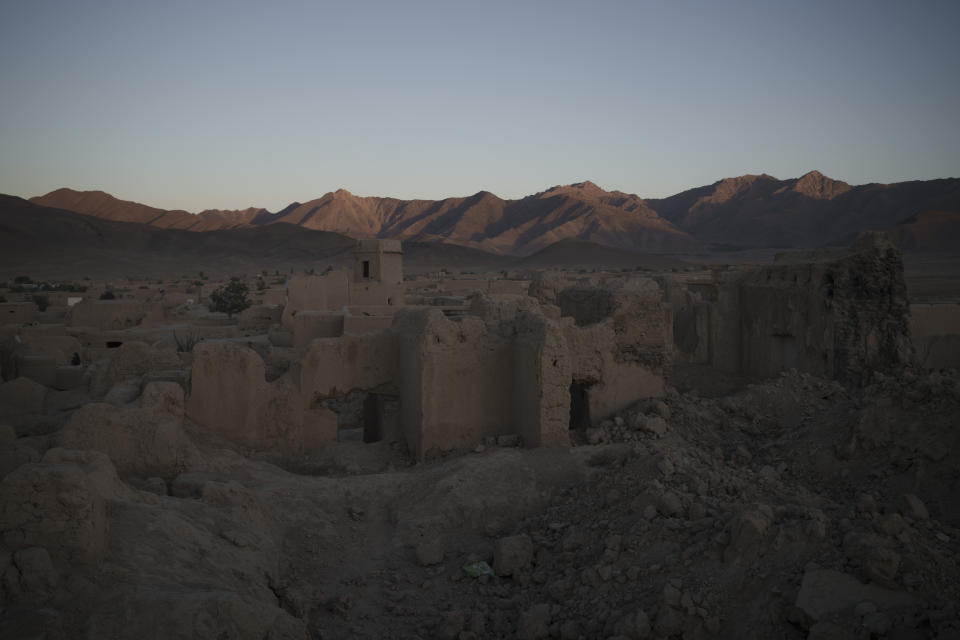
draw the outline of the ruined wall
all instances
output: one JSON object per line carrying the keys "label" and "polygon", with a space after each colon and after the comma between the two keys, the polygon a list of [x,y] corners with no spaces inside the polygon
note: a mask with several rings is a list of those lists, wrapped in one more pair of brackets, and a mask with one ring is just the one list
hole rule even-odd
{"label": "ruined wall", "polygon": [[8,302],[6,303],[0,303],[0,324],[22,324],[29,323],[36,319],[39,313],[37,306],[32,302]]}
{"label": "ruined wall", "polygon": [[709,363],[720,372],[737,373],[741,371],[741,274],[735,271],[731,272],[715,272],[714,277],[716,285],[716,301],[709,306]]}
{"label": "ruined wall", "polygon": [[318,431],[328,425],[312,422],[305,425],[302,403],[296,382],[287,375],[272,382],[266,382],[264,360],[250,348],[231,342],[211,342],[199,343],[194,349],[189,398],[186,405],[186,414],[191,420],[233,443],[254,451],[279,451],[289,456],[300,456],[320,445],[329,432],[321,433]]}
{"label": "ruined wall", "polygon": [[284,308],[281,324],[286,328],[292,329],[292,316],[299,310],[339,310],[349,303],[349,271],[335,271],[319,276],[294,276],[287,285],[287,302]]}
{"label": "ruined wall", "polygon": [[343,335],[361,335],[379,332],[388,329],[392,326],[392,316],[381,316],[351,315],[344,316],[343,329]]}
{"label": "ruined wall", "polygon": [[570,382],[572,378],[572,362],[563,329],[560,324],[536,313],[523,312],[518,316],[517,331],[515,338],[513,371],[515,378],[514,401],[514,415],[519,427],[519,433],[525,446],[569,446]]}
{"label": "ruined wall", "polygon": [[710,362],[711,347],[710,322],[711,307],[716,303],[718,297],[717,286],[711,279],[705,282],[701,279],[694,282],[681,276],[669,275],[657,279],[663,290],[663,298],[670,306],[672,318],[673,351],[672,360],[674,364],[706,364]]}
{"label": "ruined wall", "polygon": [[[514,413],[514,360],[511,340],[493,330],[480,318],[468,316],[457,322],[446,318],[439,310],[409,310],[396,315],[395,326],[401,336],[401,407],[408,446],[418,459],[430,459],[449,451],[466,451],[486,437],[516,433],[518,427]],[[411,407],[419,404],[419,411]]]}
{"label": "ruined wall", "polygon": [[298,349],[306,348],[312,340],[319,338],[339,337],[344,331],[344,314],[340,312],[318,311],[301,309],[290,319],[293,335],[293,346]]}
{"label": "ruined wall", "polygon": [[670,363],[673,347],[672,319],[670,305],[661,301],[661,288],[656,282],[648,278],[629,277],[615,280],[601,287],[577,286],[562,290],[558,296],[562,313],[569,318],[564,331],[571,357],[572,382],[579,386],[588,399],[590,421],[595,422],[606,418],[643,398],[663,396],[663,370]]}
{"label": "ruined wall", "polygon": [[661,289],[657,282],[649,278],[636,277],[614,279],[600,287],[579,285],[562,290],[558,296],[562,317],[572,317],[577,326],[587,326],[611,319],[615,340],[615,359],[619,362],[637,362],[659,371],[670,362],[673,349],[672,317],[670,305],[662,301]]}
{"label": "ruined wall", "polygon": [[300,388],[305,400],[310,403],[323,398],[344,395],[354,390],[375,390],[387,388],[397,389],[399,357],[399,342],[396,335],[388,330],[374,334],[317,340],[312,342],[304,355],[300,370]]}
{"label": "ruined wall", "polygon": [[925,368],[935,369],[946,368],[960,368],[960,304],[913,304],[911,308],[910,324],[912,340],[916,350],[918,363]]}
{"label": "ruined wall", "polygon": [[888,370],[912,361],[914,357],[909,331],[909,313],[901,253],[881,234],[865,233],[846,251],[805,252],[800,255],[779,257],[779,262],[745,272],[740,293],[741,341],[741,369],[749,375],[771,375],[781,370],[794,367],[807,372],[857,383],[867,382],[873,370]]}
{"label": "ruined wall", "polygon": [[111,330],[124,329],[136,326],[148,326],[155,322],[162,320],[164,315],[161,303],[149,303],[136,301],[116,300],[97,300],[85,299],[70,308],[70,326],[79,327],[89,327],[101,330]]}
{"label": "ruined wall", "polygon": [[595,324],[580,328],[571,323],[563,328],[571,359],[571,381],[582,386],[589,399],[589,416],[591,422],[597,422],[611,416],[643,398],[660,397],[665,393],[662,371],[655,367],[649,366],[635,360],[621,360],[617,358],[618,346],[612,318]]}
{"label": "ruined wall", "polygon": [[404,288],[402,283],[393,283],[370,281],[358,281],[350,283],[349,290],[349,305],[365,307],[374,306],[387,306],[392,307],[404,305]]}
{"label": "ruined wall", "polygon": [[354,392],[372,393],[368,399],[373,405],[376,415],[363,418],[378,420],[376,439],[395,441],[404,439],[400,427],[398,373],[399,344],[396,335],[388,330],[372,334],[313,340],[303,358],[300,370],[300,384],[306,428],[315,423],[333,440],[337,439],[339,416],[324,406],[327,401],[341,399]]}

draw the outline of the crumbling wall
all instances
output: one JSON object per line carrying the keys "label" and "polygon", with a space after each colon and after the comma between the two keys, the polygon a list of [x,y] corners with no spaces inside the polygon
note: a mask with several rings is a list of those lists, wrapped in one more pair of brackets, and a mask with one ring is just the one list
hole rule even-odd
{"label": "crumbling wall", "polygon": [[657,282],[649,278],[640,277],[617,278],[599,287],[580,285],[562,290],[559,295],[561,314],[573,318],[576,325],[581,327],[611,320],[615,345],[615,359],[619,362],[636,362],[659,371],[670,362],[673,349],[672,319],[670,305],[662,301],[661,289]]}
{"label": "crumbling wall", "polygon": [[[468,316],[457,322],[446,318],[438,309],[404,311],[396,317],[395,324],[401,336],[401,407],[408,446],[418,459],[429,459],[450,451],[466,451],[486,437],[517,433],[517,425],[514,413],[514,360],[511,340],[493,330],[480,318]],[[420,405],[417,411],[409,405]]]}
{"label": "crumbling wall", "polygon": [[572,366],[570,354],[563,329],[560,324],[541,315],[530,312],[522,312],[518,318],[515,341],[513,370],[515,375],[514,406],[515,418],[519,426],[519,433],[526,446],[569,446],[570,382],[572,378]]}
{"label": "crumbling wall", "polygon": [[404,288],[402,283],[367,281],[350,283],[349,290],[349,306],[387,306],[391,307],[404,305]]}
{"label": "crumbling wall", "polygon": [[288,374],[272,382],[266,382],[264,361],[255,351],[236,342],[202,342],[194,347],[189,396],[185,411],[190,419],[222,437],[244,448],[256,451],[277,451],[299,455],[318,445],[322,437],[309,429],[304,429],[303,407],[297,383]]}
{"label": "crumbling wall", "polygon": [[618,339],[613,326],[613,319],[609,319],[583,328],[570,323],[565,326],[564,331],[571,359],[571,382],[580,386],[588,396],[590,421],[595,422],[608,418],[643,398],[661,397],[664,392],[663,374],[659,367],[646,365],[636,360],[625,360],[618,358]]}
{"label": "crumbling wall", "polygon": [[32,302],[7,302],[5,303],[0,303],[0,324],[16,324],[18,325],[33,322],[39,314],[39,308]]}
{"label": "crumbling wall", "polygon": [[396,387],[398,372],[399,345],[396,335],[388,330],[373,334],[335,338],[319,339],[312,342],[303,357],[300,374],[300,386],[306,400],[343,395],[353,390],[371,390]]}
{"label": "crumbling wall", "polygon": [[735,271],[729,272],[714,272],[717,298],[709,307],[709,362],[717,371],[731,373],[741,372],[741,319],[742,315],[740,278],[741,274]]}
{"label": "crumbling wall", "polygon": [[319,338],[339,337],[344,333],[344,313],[338,312],[306,310],[301,309],[290,320],[293,334],[293,346],[298,349],[306,348],[312,340]]}
{"label": "crumbling wall", "polygon": [[90,327],[102,330],[110,330],[125,329],[137,326],[148,326],[163,319],[164,315],[162,304],[158,302],[152,303],[138,301],[116,300],[99,300],[85,299],[70,308],[70,325],[76,327]]}
{"label": "crumbling wall", "polygon": [[595,422],[606,418],[643,398],[663,396],[663,370],[671,361],[673,337],[670,305],[661,301],[661,287],[649,278],[628,277],[607,282],[602,287],[576,286],[565,289],[559,293],[560,308],[567,321],[564,331],[571,357],[572,382],[588,397],[590,421]]}
{"label": "crumbling wall", "polygon": [[318,276],[296,276],[291,278],[287,286],[287,300],[281,319],[282,327],[292,330],[292,317],[300,310],[338,310],[349,304],[349,271],[341,270]]}
{"label": "crumbling wall", "polygon": [[913,304],[911,308],[910,328],[912,340],[917,352],[917,360],[921,367],[930,369],[953,368],[960,368],[960,304],[927,304],[919,305]]}
{"label": "crumbling wall", "polygon": [[565,279],[560,273],[548,271],[539,271],[533,274],[528,289],[528,295],[536,299],[542,304],[559,305],[559,294],[566,286]]}
{"label": "crumbling wall", "polygon": [[387,330],[372,334],[313,340],[304,356],[300,371],[300,386],[303,404],[305,426],[308,430],[321,431],[325,440],[337,440],[340,417],[327,407],[330,401],[336,402],[356,392],[368,393],[369,406],[377,415],[364,417],[378,422],[374,434],[364,433],[373,440],[384,439],[390,441],[403,440],[396,408],[399,402],[398,373],[398,360],[399,346],[396,334]]}
{"label": "crumbling wall", "polygon": [[741,288],[741,367],[746,374],[766,376],[790,368],[856,383],[867,382],[874,370],[885,371],[912,362],[914,357],[909,330],[909,308],[903,276],[902,254],[881,234],[865,233],[846,252],[833,250],[780,256],[777,263],[745,272]]}
{"label": "crumbling wall", "polygon": [[748,274],[743,283],[741,318],[742,325],[741,360],[745,374],[767,377],[792,368],[823,376],[831,376],[835,368],[834,350],[828,347],[834,343],[833,324],[824,295],[823,284],[826,278],[832,278],[832,270],[823,266],[805,264],[763,267]]}
{"label": "crumbling wall", "polygon": [[700,281],[694,282],[675,275],[668,275],[657,279],[663,290],[663,300],[669,304],[672,314],[672,325],[673,345],[672,362],[679,365],[694,364],[707,364],[710,360],[711,345],[710,334],[710,309],[718,298],[717,285],[712,280],[705,282]]}
{"label": "crumbling wall", "polygon": [[90,380],[89,392],[92,398],[101,399],[118,383],[133,380],[139,385],[148,374],[160,372],[178,371],[182,365],[176,350],[169,348],[158,349],[139,341],[130,341],[117,348],[110,350],[109,356],[98,361],[89,368]]}

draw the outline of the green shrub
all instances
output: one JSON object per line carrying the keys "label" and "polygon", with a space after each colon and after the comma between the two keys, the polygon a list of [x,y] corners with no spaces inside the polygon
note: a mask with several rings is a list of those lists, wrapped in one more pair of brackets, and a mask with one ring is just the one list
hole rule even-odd
{"label": "green shrub", "polygon": [[210,302],[207,306],[211,312],[224,312],[231,318],[234,313],[238,313],[252,305],[247,296],[248,292],[248,286],[238,279],[234,279],[226,285],[217,289],[210,294]]}
{"label": "green shrub", "polygon": [[46,311],[50,303],[49,296],[42,294],[34,294],[31,299],[41,312]]}

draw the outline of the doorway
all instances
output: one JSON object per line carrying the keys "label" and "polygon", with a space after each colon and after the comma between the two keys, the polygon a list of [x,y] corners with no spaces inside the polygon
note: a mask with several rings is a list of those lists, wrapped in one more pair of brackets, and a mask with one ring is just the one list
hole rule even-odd
{"label": "doorway", "polygon": [[569,429],[584,429],[591,426],[589,395],[589,388],[593,383],[573,381],[570,385],[570,414]]}

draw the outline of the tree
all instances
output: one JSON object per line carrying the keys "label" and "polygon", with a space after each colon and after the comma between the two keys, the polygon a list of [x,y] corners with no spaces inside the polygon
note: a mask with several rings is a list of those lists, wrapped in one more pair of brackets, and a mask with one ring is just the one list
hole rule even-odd
{"label": "tree", "polygon": [[251,302],[247,299],[248,289],[247,285],[242,282],[238,279],[233,279],[228,284],[213,291],[210,295],[210,302],[208,307],[211,312],[226,312],[231,319],[234,313],[238,313],[251,306]]}
{"label": "tree", "polygon": [[50,302],[49,297],[44,294],[34,294],[31,299],[41,312],[46,311],[49,306]]}

